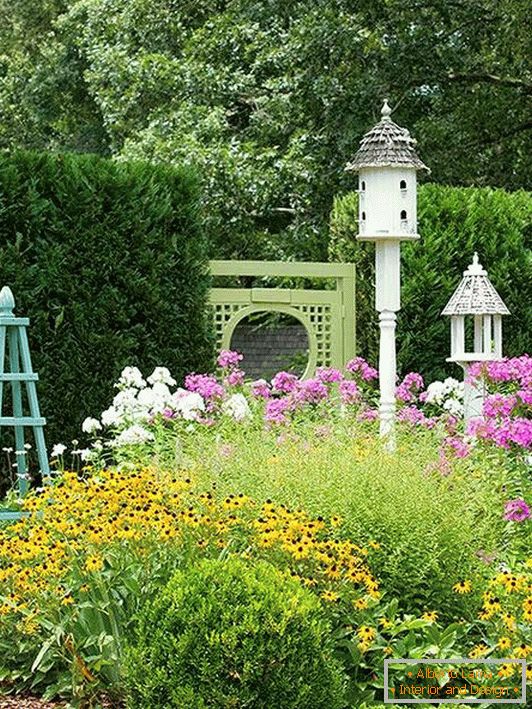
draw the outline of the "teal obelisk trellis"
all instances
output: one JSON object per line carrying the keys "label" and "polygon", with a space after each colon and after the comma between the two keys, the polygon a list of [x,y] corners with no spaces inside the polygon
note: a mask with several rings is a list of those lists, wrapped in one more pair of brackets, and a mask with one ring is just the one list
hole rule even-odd
{"label": "teal obelisk trellis", "polygon": [[[15,304],[13,295],[9,287],[5,286],[0,292],[0,428],[13,427],[15,436],[16,458],[19,495],[23,497],[29,488],[28,475],[25,428],[33,428],[34,440],[41,473],[44,479],[50,475],[44,434],[45,418],[41,418],[36,388],[39,375],[33,372],[26,329],[29,324],[29,319],[15,316],[13,312]],[[4,384],[11,384],[12,404],[12,416],[4,416]],[[24,385],[29,409],[29,417],[23,414],[23,389]]]}

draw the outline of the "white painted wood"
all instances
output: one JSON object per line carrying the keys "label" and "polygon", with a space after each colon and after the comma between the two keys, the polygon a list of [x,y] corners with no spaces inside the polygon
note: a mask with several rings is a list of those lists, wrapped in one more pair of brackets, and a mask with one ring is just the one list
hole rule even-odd
{"label": "white painted wood", "polygon": [[461,355],[465,352],[465,320],[463,316],[451,316],[451,357],[454,358],[459,359]]}
{"label": "white painted wood", "polygon": [[492,315],[483,315],[483,350],[485,354],[492,354],[492,331],[491,333]]}
{"label": "white painted wood", "polygon": [[398,239],[391,239],[386,241],[382,240],[376,242],[376,255],[375,259],[376,271],[376,298],[375,305],[378,312],[385,310],[398,311],[400,307],[400,243]]}
{"label": "white painted wood", "polygon": [[388,450],[395,450],[396,366],[396,313],[400,308],[400,242],[404,240],[415,240],[419,238],[417,231],[417,169],[427,169],[415,152],[415,144],[406,129],[401,128],[391,121],[391,109],[385,99],[380,123],[364,136],[356,156],[346,169],[358,171],[359,181],[359,230],[357,239],[376,241],[376,290],[375,305],[379,315],[380,341],[379,353],[380,415],[380,430]]}
{"label": "white painted wood", "polygon": [[493,321],[494,327],[494,352],[496,358],[502,358],[502,319],[501,315],[494,315]]}
{"label": "white painted wood", "polygon": [[387,439],[387,448],[391,451],[395,450],[395,413],[396,401],[395,397],[396,379],[396,345],[395,340],[396,312],[384,309],[379,315],[380,338],[379,359],[379,369],[380,403],[379,407],[380,421],[380,434]]}
{"label": "white painted wood", "polygon": [[483,416],[484,390],[484,386],[480,380],[474,381],[470,381],[469,369],[472,363],[464,363],[460,363],[464,371],[464,419],[466,423],[471,419]]}
{"label": "white painted wood", "polygon": [[[381,167],[361,168],[359,174],[359,236],[367,240],[381,239],[385,237],[397,237],[406,236],[411,238],[417,236],[417,184],[416,169],[412,167],[385,166]],[[402,187],[403,182],[407,187]]]}

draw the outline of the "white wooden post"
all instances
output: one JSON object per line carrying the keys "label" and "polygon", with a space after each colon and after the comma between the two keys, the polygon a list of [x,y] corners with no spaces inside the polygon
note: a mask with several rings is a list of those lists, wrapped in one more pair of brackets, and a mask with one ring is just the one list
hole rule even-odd
{"label": "white wooden post", "polygon": [[483,406],[485,394],[484,389],[484,385],[478,381],[471,381],[469,373],[471,362],[457,362],[462,368],[464,372],[464,419],[467,423],[471,418],[481,417],[483,414]]}
{"label": "white wooden post", "polygon": [[395,392],[397,375],[396,360],[396,341],[395,337],[397,312],[400,308],[400,240],[392,238],[376,241],[376,309],[379,313],[380,343],[379,347],[380,425],[380,433],[387,438],[386,445],[392,451],[395,446],[395,415],[396,401]]}

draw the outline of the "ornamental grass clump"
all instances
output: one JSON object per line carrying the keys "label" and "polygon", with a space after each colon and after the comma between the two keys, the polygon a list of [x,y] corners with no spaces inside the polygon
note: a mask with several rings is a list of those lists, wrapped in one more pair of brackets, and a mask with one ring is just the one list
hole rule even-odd
{"label": "ornamental grass clump", "polygon": [[194,567],[177,572],[163,591],[142,610],[134,645],[127,658],[128,707],[132,709],[204,709],[226,709],[237,707],[299,709],[306,706],[315,709],[339,709],[345,706],[341,665],[334,659],[330,631],[318,600],[296,581],[264,561],[250,562],[234,558],[223,560],[204,560]]}

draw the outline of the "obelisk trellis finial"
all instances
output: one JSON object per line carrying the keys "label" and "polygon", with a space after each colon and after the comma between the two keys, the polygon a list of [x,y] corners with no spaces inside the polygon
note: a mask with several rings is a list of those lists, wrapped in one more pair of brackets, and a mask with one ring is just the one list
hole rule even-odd
{"label": "obelisk trellis finial", "polygon": [[[32,368],[27,332],[30,319],[14,316],[15,301],[10,288],[5,285],[0,292],[0,429],[9,427],[14,429],[16,451],[15,449],[19,495],[23,497],[29,488],[25,428],[32,428],[40,470],[43,478],[47,478],[50,473],[44,434],[45,418],[41,418],[36,388],[38,377]],[[10,385],[12,397],[12,415],[4,415],[4,384]],[[23,414],[23,387],[24,385],[29,408],[29,417]],[[0,519],[16,519],[17,512],[1,511]]]}
{"label": "obelisk trellis finial", "polygon": [[4,286],[0,292],[0,317],[9,317],[7,316],[15,317],[13,312],[15,305],[14,297],[11,290],[8,286]]}

